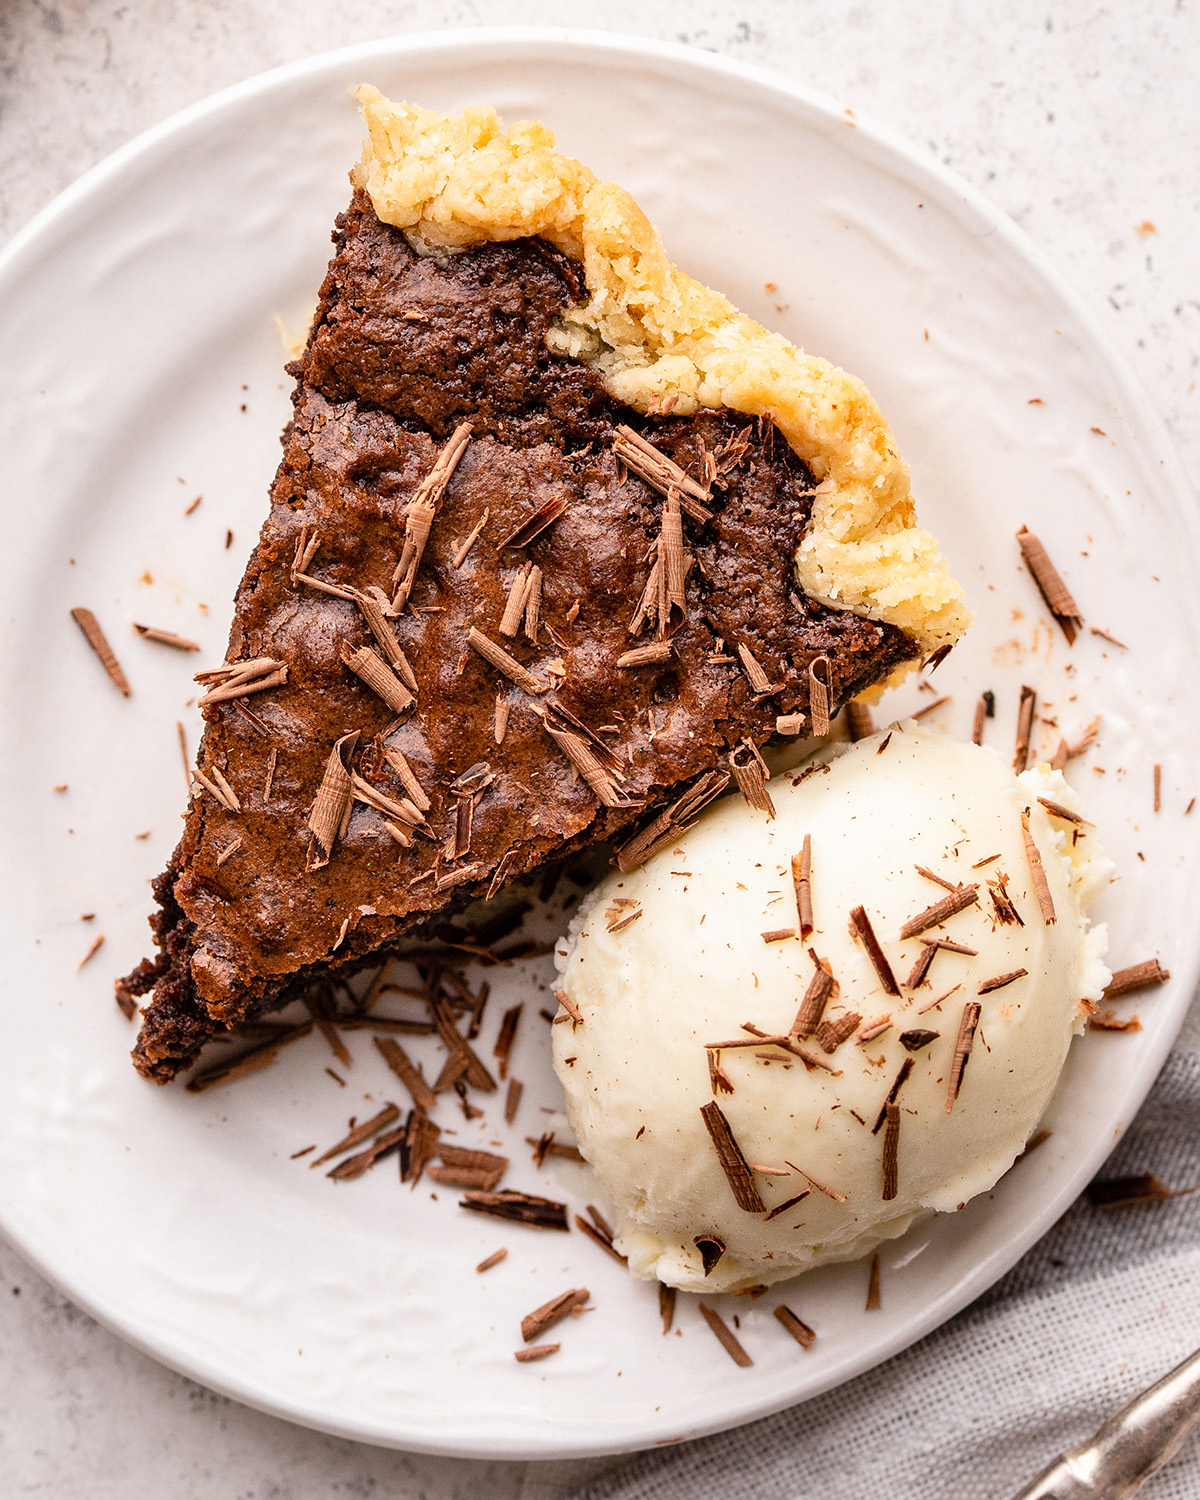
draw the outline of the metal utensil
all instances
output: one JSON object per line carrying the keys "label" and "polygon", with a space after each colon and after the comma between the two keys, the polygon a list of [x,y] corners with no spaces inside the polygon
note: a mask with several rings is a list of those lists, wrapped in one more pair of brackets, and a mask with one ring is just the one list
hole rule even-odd
{"label": "metal utensil", "polygon": [[1116,1413],[1091,1440],[1066,1451],[1012,1500],[1129,1500],[1145,1481],[1172,1459],[1187,1439],[1200,1425],[1200,1350],[1196,1351],[1167,1375]]}

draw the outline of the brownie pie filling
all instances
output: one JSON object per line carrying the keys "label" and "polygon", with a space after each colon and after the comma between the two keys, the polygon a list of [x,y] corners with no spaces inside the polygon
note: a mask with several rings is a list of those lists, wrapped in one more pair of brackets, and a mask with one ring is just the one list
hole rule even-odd
{"label": "brownie pie filling", "polygon": [[[616,402],[588,367],[550,352],[546,335],[558,313],[584,296],[581,266],[535,237],[419,257],[359,191],[338,224],[335,251],[297,381],[270,513],[238,592],[228,663],[265,663],[243,681],[212,673],[197,792],[170,868],[155,882],[157,955],[119,983],[124,998],[154,992],[133,1057],[143,1074],[163,1083],[190,1064],[210,1036],[290,1000],[330,972],[351,973],[437,914],[586,843],[629,840],[698,782],[713,788],[775,734],[777,717],[809,713],[810,665],[830,681],[831,710],[921,650],[901,629],[816,603],[800,590],[792,563],[812,508],[814,476],[769,423],[726,410],[645,417]],[[440,462],[451,469],[423,539],[409,506]],[[687,484],[643,479],[638,436],[667,460],[661,472]]]}

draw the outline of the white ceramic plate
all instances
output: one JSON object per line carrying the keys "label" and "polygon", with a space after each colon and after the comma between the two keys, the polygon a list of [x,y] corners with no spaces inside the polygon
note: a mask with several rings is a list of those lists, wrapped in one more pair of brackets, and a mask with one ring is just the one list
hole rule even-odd
{"label": "white ceramic plate", "polygon": [[[606,36],[513,31],[410,38],[344,51],[247,82],[153,130],[84,178],[15,241],[0,264],[0,354],[7,392],[0,420],[6,559],[0,795],[7,981],[1,999],[0,1224],[24,1254],[91,1313],[149,1352],[217,1390],[303,1423],[357,1438],[431,1451],[512,1457],[618,1452],[732,1426],[818,1393],[902,1349],[984,1290],[1055,1220],[1094,1172],[1140,1103],[1178,1028],[1197,970],[1197,866],[1183,807],[1199,786],[1195,695],[1197,536],[1193,507],[1159,423],[1065,288],[1001,214],[931,162],[817,96],[702,53]],[[820,1336],[804,1354],[770,1315],[780,1295],[733,1304],[754,1368],[734,1369],[684,1298],[677,1337],[660,1336],[653,1287],[636,1283],[580,1234],[544,1234],[463,1214],[451,1192],[399,1191],[392,1166],[342,1186],[288,1156],[310,1142],[330,1143],[395,1089],[364,1033],[341,1088],[318,1039],[286,1051],[272,1070],[203,1096],[146,1085],[126,1062],[131,1030],[112,1003],[111,982],[147,951],[148,884],[174,846],[185,791],[174,722],[197,743],[190,671],[222,659],[231,597],[262,517],[289,391],[273,317],[300,329],[315,298],[360,130],[347,87],[361,80],[444,109],[480,100],[553,123],[563,147],[636,192],[679,262],[770,325],[863,375],[880,400],[912,468],[923,518],[940,537],[980,619],[937,678],[943,726],[965,736],[978,691],[996,692],[995,742],[1011,743],[1020,682],[1036,683],[1046,711],[1070,737],[1103,712],[1099,747],[1071,769],[1122,872],[1105,906],[1118,963],[1160,953],[1176,974],[1169,988],[1139,1000],[1140,1034],[1088,1035],[1074,1048],[1042,1148],[967,1211],[912,1233],[883,1252],[883,1310],[864,1313],[865,1266],[815,1272],[783,1293]],[[586,1203],[584,1169],[565,1162],[538,1174],[521,1139],[539,1133],[557,1099],[540,1008],[547,962],[501,972],[484,1046],[508,1003],[527,1002],[514,1068],[528,1087],[514,1132],[489,1117],[455,1139],[511,1143],[510,1184]],[[1046,618],[1012,542],[1022,521],[1038,529],[1089,617],[1129,644],[1124,652],[1086,633],[1071,652]],[[589,1285],[597,1311],[562,1328],[562,1353],[542,1365],[516,1365],[519,1318],[560,1289]],[[127,702],[105,680],[66,611],[87,604],[110,632],[135,689]],[[133,619],[201,638],[204,658],[186,658],[131,636]],[[471,1268],[501,1243],[510,1257],[484,1277]],[[1163,765],[1163,812],[1152,814],[1151,763]],[[98,931],[108,940],[80,974],[74,968]],[[926,701],[912,686],[894,711]]]}

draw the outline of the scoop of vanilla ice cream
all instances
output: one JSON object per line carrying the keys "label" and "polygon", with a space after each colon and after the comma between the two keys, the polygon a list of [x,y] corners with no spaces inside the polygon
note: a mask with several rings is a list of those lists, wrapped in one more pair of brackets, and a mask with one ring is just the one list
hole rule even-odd
{"label": "scoop of vanilla ice cream", "polygon": [[[774,820],[729,797],[645,866],[601,883],[557,947],[561,984],[582,1021],[561,1014],[553,1030],[554,1060],[580,1150],[599,1175],[617,1211],[617,1243],[635,1274],[691,1290],[733,1290],[786,1277],[820,1263],[859,1256],[930,1210],[952,1211],[996,1182],[1017,1156],[1045,1109],[1086,1008],[1107,983],[1105,927],[1090,925],[1083,909],[1112,873],[1090,824],[1065,818],[1046,803],[1078,813],[1078,798],[1059,773],[1041,765],[1017,777],[994,752],[919,729],[911,721],[771,781]],[[815,971],[811,949],[837,980],[822,1017],[829,1027],[783,1047],[755,1041],[749,1028],[787,1038]],[[740,1207],[701,1108],[715,1101],[751,1174],[751,1208]],[[915,936],[901,939],[903,925],[950,893],[917,866],[950,883],[978,886],[978,901]],[[813,934],[801,942],[791,864],[810,838]],[[861,905],[901,991],[889,994],[849,917]],[[895,1120],[895,1196],[884,1198],[887,1127],[875,1128],[902,1069]],[[953,1088],[955,1050],[965,1006],[973,1001],[981,1013],[956,1097]],[[1049,923],[1040,906],[1020,817],[1025,809],[1055,912]],[[938,948],[923,979],[914,971],[924,939],[950,941],[974,952]],[[719,1049],[712,1074],[706,1044],[750,1039],[752,1046]],[[837,1042],[832,1023],[861,1017],[852,1034]],[[697,1238],[716,1261],[706,1276]]]}

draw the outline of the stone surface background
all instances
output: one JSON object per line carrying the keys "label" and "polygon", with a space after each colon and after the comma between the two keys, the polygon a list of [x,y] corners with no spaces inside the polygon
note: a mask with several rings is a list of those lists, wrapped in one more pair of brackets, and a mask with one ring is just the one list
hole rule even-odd
{"label": "stone surface background", "polygon": [[[1200,289],[1198,181],[1200,4],[1193,0],[900,0],[656,0],[574,0],[320,0],[138,0],[0,0],[0,241],[9,237],[77,176],[142,130],[217,89],[284,62],[348,43],[444,27],[555,23],[651,35],[717,51],[796,78],[887,124],[986,192],[1027,231],[1078,290],[1146,387],[1194,480],[1200,479]],[[516,1500],[523,1490],[548,1495],[548,1473],[525,1466],[436,1459],[374,1449],[298,1429],[220,1398],[155,1364],[96,1325],[0,1243],[0,1500],[159,1500],[375,1500]]]}

